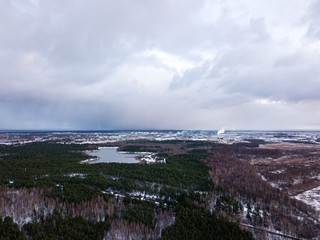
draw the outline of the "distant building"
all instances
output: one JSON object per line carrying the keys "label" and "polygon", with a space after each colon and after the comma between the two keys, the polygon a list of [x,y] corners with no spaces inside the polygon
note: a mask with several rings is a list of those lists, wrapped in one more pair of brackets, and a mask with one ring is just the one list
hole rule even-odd
{"label": "distant building", "polygon": [[166,159],[161,157],[159,157],[154,154],[148,154],[150,155],[146,155],[141,158],[142,161],[144,161],[149,164],[150,163],[166,163]]}
{"label": "distant building", "polygon": [[9,140],[9,135],[0,135],[0,139],[4,139]]}

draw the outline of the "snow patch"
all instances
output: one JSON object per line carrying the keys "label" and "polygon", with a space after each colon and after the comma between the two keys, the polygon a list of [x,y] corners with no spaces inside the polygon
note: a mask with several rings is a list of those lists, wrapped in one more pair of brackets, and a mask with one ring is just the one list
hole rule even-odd
{"label": "snow patch", "polygon": [[317,211],[320,211],[320,186],[317,187],[300,194],[296,195],[294,198],[314,207]]}

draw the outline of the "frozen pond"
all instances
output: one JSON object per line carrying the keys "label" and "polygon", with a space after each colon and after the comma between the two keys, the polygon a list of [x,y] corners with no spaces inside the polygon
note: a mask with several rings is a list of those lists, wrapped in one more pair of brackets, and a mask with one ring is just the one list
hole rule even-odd
{"label": "frozen pond", "polygon": [[117,152],[117,148],[101,148],[97,151],[91,152],[86,153],[89,155],[93,156],[97,156],[101,159],[94,161],[90,162],[90,164],[101,163],[109,163],[113,162],[120,163],[137,163],[140,162],[134,158],[145,154],[146,153],[133,153]]}

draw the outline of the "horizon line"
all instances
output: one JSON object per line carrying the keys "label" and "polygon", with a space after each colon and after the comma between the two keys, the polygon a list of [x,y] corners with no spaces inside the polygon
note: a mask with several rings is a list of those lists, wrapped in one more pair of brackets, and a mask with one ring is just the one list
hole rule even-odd
{"label": "horizon line", "polygon": [[[106,132],[111,131],[109,132],[128,131],[141,131],[145,132],[154,131],[158,132],[165,131],[218,131],[223,128],[219,128],[221,129],[0,129],[0,132]],[[224,129],[224,131],[229,131],[234,132],[239,131],[244,132],[248,131],[248,132],[252,131],[269,132],[289,132],[310,131],[320,131],[320,129]]]}

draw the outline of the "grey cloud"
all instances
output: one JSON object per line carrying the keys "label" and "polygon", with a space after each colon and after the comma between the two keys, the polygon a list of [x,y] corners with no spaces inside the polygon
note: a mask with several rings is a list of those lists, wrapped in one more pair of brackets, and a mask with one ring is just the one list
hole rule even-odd
{"label": "grey cloud", "polygon": [[[278,26],[274,26],[274,19],[279,20],[287,16],[278,15],[280,11],[264,13],[267,6],[247,0],[240,4],[235,1],[216,1],[213,8],[210,1],[128,1],[59,1],[2,1],[0,12],[0,85],[0,114],[8,117],[0,123],[0,128],[63,128],[76,129],[155,128],[221,128],[224,124],[243,128],[254,126],[259,128],[259,122],[269,125],[263,120],[264,112],[270,114],[274,112],[283,117],[295,116],[300,122],[293,122],[290,126],[304,125],[303,119],[296,117],[309,107],[314,107],[319,100],[319,50],[314,48],[314,38],[318,31],[318,0],[304,13],[308,18],[302,25],[310,30],[307,37],[298,35],[291,38],[286,35],[297,28],[286,19]],[[263,98],[281,102],[280,106],[276,105],[264,106],[257,104],[253,100]],[[305,123],[313,126],[320,118],[308,116]],[[249,123],[245,117],[238,117],[244,111],[255,123]],[[161,54],[147,55],[154,50]],[[279,126],[284,126],[284,120],[279,121]],[[299,1],[294,1],[293,6],[299,5]],[[292,10],[289,4],[286,13]]]}
{"label": "grey cloud", "polygon": [[[221,52],[219,56],[201,65],[187,71],[183,76],[175,78],[172,83],[172,89],[189,87],[191,83],[204,85],[206,88],[211,90],[213,94],[222,91],[228,95],[232,99],[242,96],[243,102],[259,98],[266,98],[272,100],[288,102],[295,102],[313,100],[320,100],[320,72],[317,64],[320,60],[318,55],[307,52],[302,49],[296,49],[294,54],[289,54],[277,52],[271,41],[266,44],[245,46]],[[212,104],[221,101],[213,98]],[[218,98],[222,98],[221,94]]]}
{"label": "grey cloud", "polygon": [[320,38],[320,25],[319,27],[320,22],[320,18],[319,14],[320,8],[320,2],[319,0],[315,0],[310,6],[309,10],[306,14],[305,17],[305,22],[306,20],[309,24],[309,27],[307,32],[307,36],[319,40]]}

